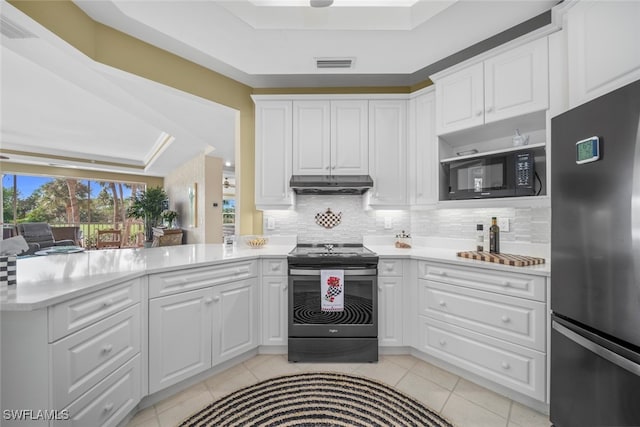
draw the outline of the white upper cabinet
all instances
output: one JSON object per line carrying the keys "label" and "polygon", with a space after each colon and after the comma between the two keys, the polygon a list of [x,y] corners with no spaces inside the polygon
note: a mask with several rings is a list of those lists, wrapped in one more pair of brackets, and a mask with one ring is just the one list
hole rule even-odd
{"label": "white upper cabinet", "polygon": [[487,59],[483,62],[475,64],[440,78],[434,76],[436,83],[437,110],[436,119],[438,135],[445,134],[513,117],[548,109],[548,43],[545,37]]}
{"label": "white upper cabinet", "polygon": [[479,63],[436,81],[437,111],[437,133],[441,134],[484,124],[484,97],[483,64]]}
{"label": "white upper cabinet", "polygon": [[308,101],[293,101],[293,173],[297,175],[307,175],[330,174],[331,163],[330,154],[330,101]]}
{"label": "white upper cabinet", "polygon": [[397,208],[407,204],[407,100],[372,100],[369,104],[369,131],[370,139],[369,172],[373,179],[374,186],[370,191],[370,206]]}
{"label": "white upper cabinet", "polygon": [[640,1],[581,1],[567,11],[568,70],[569,104],[573,107],[640,79]]}
{"label": "white upper cabinet", "polygon": [[287,208],[293,204],[293,194],[289,187],[289,181],[291,176],[292,128],[292,102],[284,100],[270,100],[266,101],[256,101],[255,119],[256,121],[255,134],[255,202],[257,208]]}
{"label": "white upper cabinet", "polygon": [[420,95],[409,101],[409,121],[410,125],[409,138],[408,168],[409,172],[409,197],[411,206],[426,206],[435,204],[438,200],[438,170],[437,139],[435,131],[435,95],[432,90],[427,93]]}
{"label": "white upper cabinet", "polygon": [[548,109],[548,43],[546,37],[532,42],[484,61],[485,123],[488,123],[537,111]]}
{"label": "white upper cabinet", "polygon": [[301,100],[293,102],[293,174],[300,175],[359,175],[368,173],[368,129],[367,118],[368,104],[366,100]]}

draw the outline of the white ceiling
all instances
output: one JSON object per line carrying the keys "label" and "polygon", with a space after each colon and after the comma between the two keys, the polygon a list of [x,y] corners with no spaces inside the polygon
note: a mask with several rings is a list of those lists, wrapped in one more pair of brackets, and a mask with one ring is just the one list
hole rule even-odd
{"label": "white ceiling", "polygon": [[[409,85],[425,80],[424,70],[451,55],[550,9],[557,0],[512,1],[458,0],[444,1],[422,0],[395,0],[392,6],[379,6],[381,0],[336,0],[330,8],[310,8],[304,0],[301,6],[265,6],[266,0],[219,1],[215,0],[75,0],[76,4],[95,20],[254,87]],[[64,163],[78,166],[163,176],[185,161],[203,152],[234,162],[236,112],[231,109],[95,62],[84,56],[2,0],[0,11],[4,17],[36,36],[19,40],[2,35],[2,83],[1,148],[43,154],[40,158],[11,155],[11,160],[55,163],[59,155],[68,159]],[[354,58],[354,68],[346,70],[316,70],[315,58]],[[161,146],[169,135],[171,143]],[[302,0],[286,0],[290,5]]]}

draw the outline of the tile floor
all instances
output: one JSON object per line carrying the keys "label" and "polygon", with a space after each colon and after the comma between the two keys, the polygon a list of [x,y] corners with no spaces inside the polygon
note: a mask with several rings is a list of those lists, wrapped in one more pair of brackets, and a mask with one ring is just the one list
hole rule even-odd
{"label": "tile floor", "polygon": [[185,418],[218,398],[235,390],[275,376],[308,371],[328,371],[350,373],[375,379],[386,383],[412,396],[434,410],[438,411],[458,427],[550,427],[548,416],[544,415],[448,372],[411,356],[381,355],[378,364],[324,364],[288,363],[285,355],[258,355],[189,388],[136,414],[127,427],[174,427]]}

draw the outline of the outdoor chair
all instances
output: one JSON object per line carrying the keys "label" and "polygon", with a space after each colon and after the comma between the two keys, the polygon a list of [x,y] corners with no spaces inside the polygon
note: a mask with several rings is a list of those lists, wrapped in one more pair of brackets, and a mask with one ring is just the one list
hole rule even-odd
{"label": "outdoor chair", "polygon": [[18,234],[23,236],[29,246],[29,250],[18,255],[31,255],[38,251],[46,249],[55,246],[75,246],[75,242],[72,240],[55,240],[50,224],[42,222],[43,223],[22,223],[17,225]]}
{"label": "outdoor chair", "polygon": [[82,246],[83,234],[82,229],[78,226],[55,226],[51,228],[56,241],[61,240],[73,240],[76,246]]}
{"label": "outdoor chair", "polygon": [[122,230],[110,229],[104,229],[102,230],[98,230],[97,233],[96,245],[97,249],[116,248],[122,248]]}

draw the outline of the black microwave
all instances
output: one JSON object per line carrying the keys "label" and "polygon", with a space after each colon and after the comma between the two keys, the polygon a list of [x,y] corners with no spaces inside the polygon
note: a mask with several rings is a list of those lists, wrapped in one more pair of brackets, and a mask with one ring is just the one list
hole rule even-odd
{"label": "black microwave", "polygon": [[491,198],[525,196],[535,195],[535,157],[533,151],[519,151],[450,161],[442,163],[445,186],[442,199],[456,200],[482,198]]}

